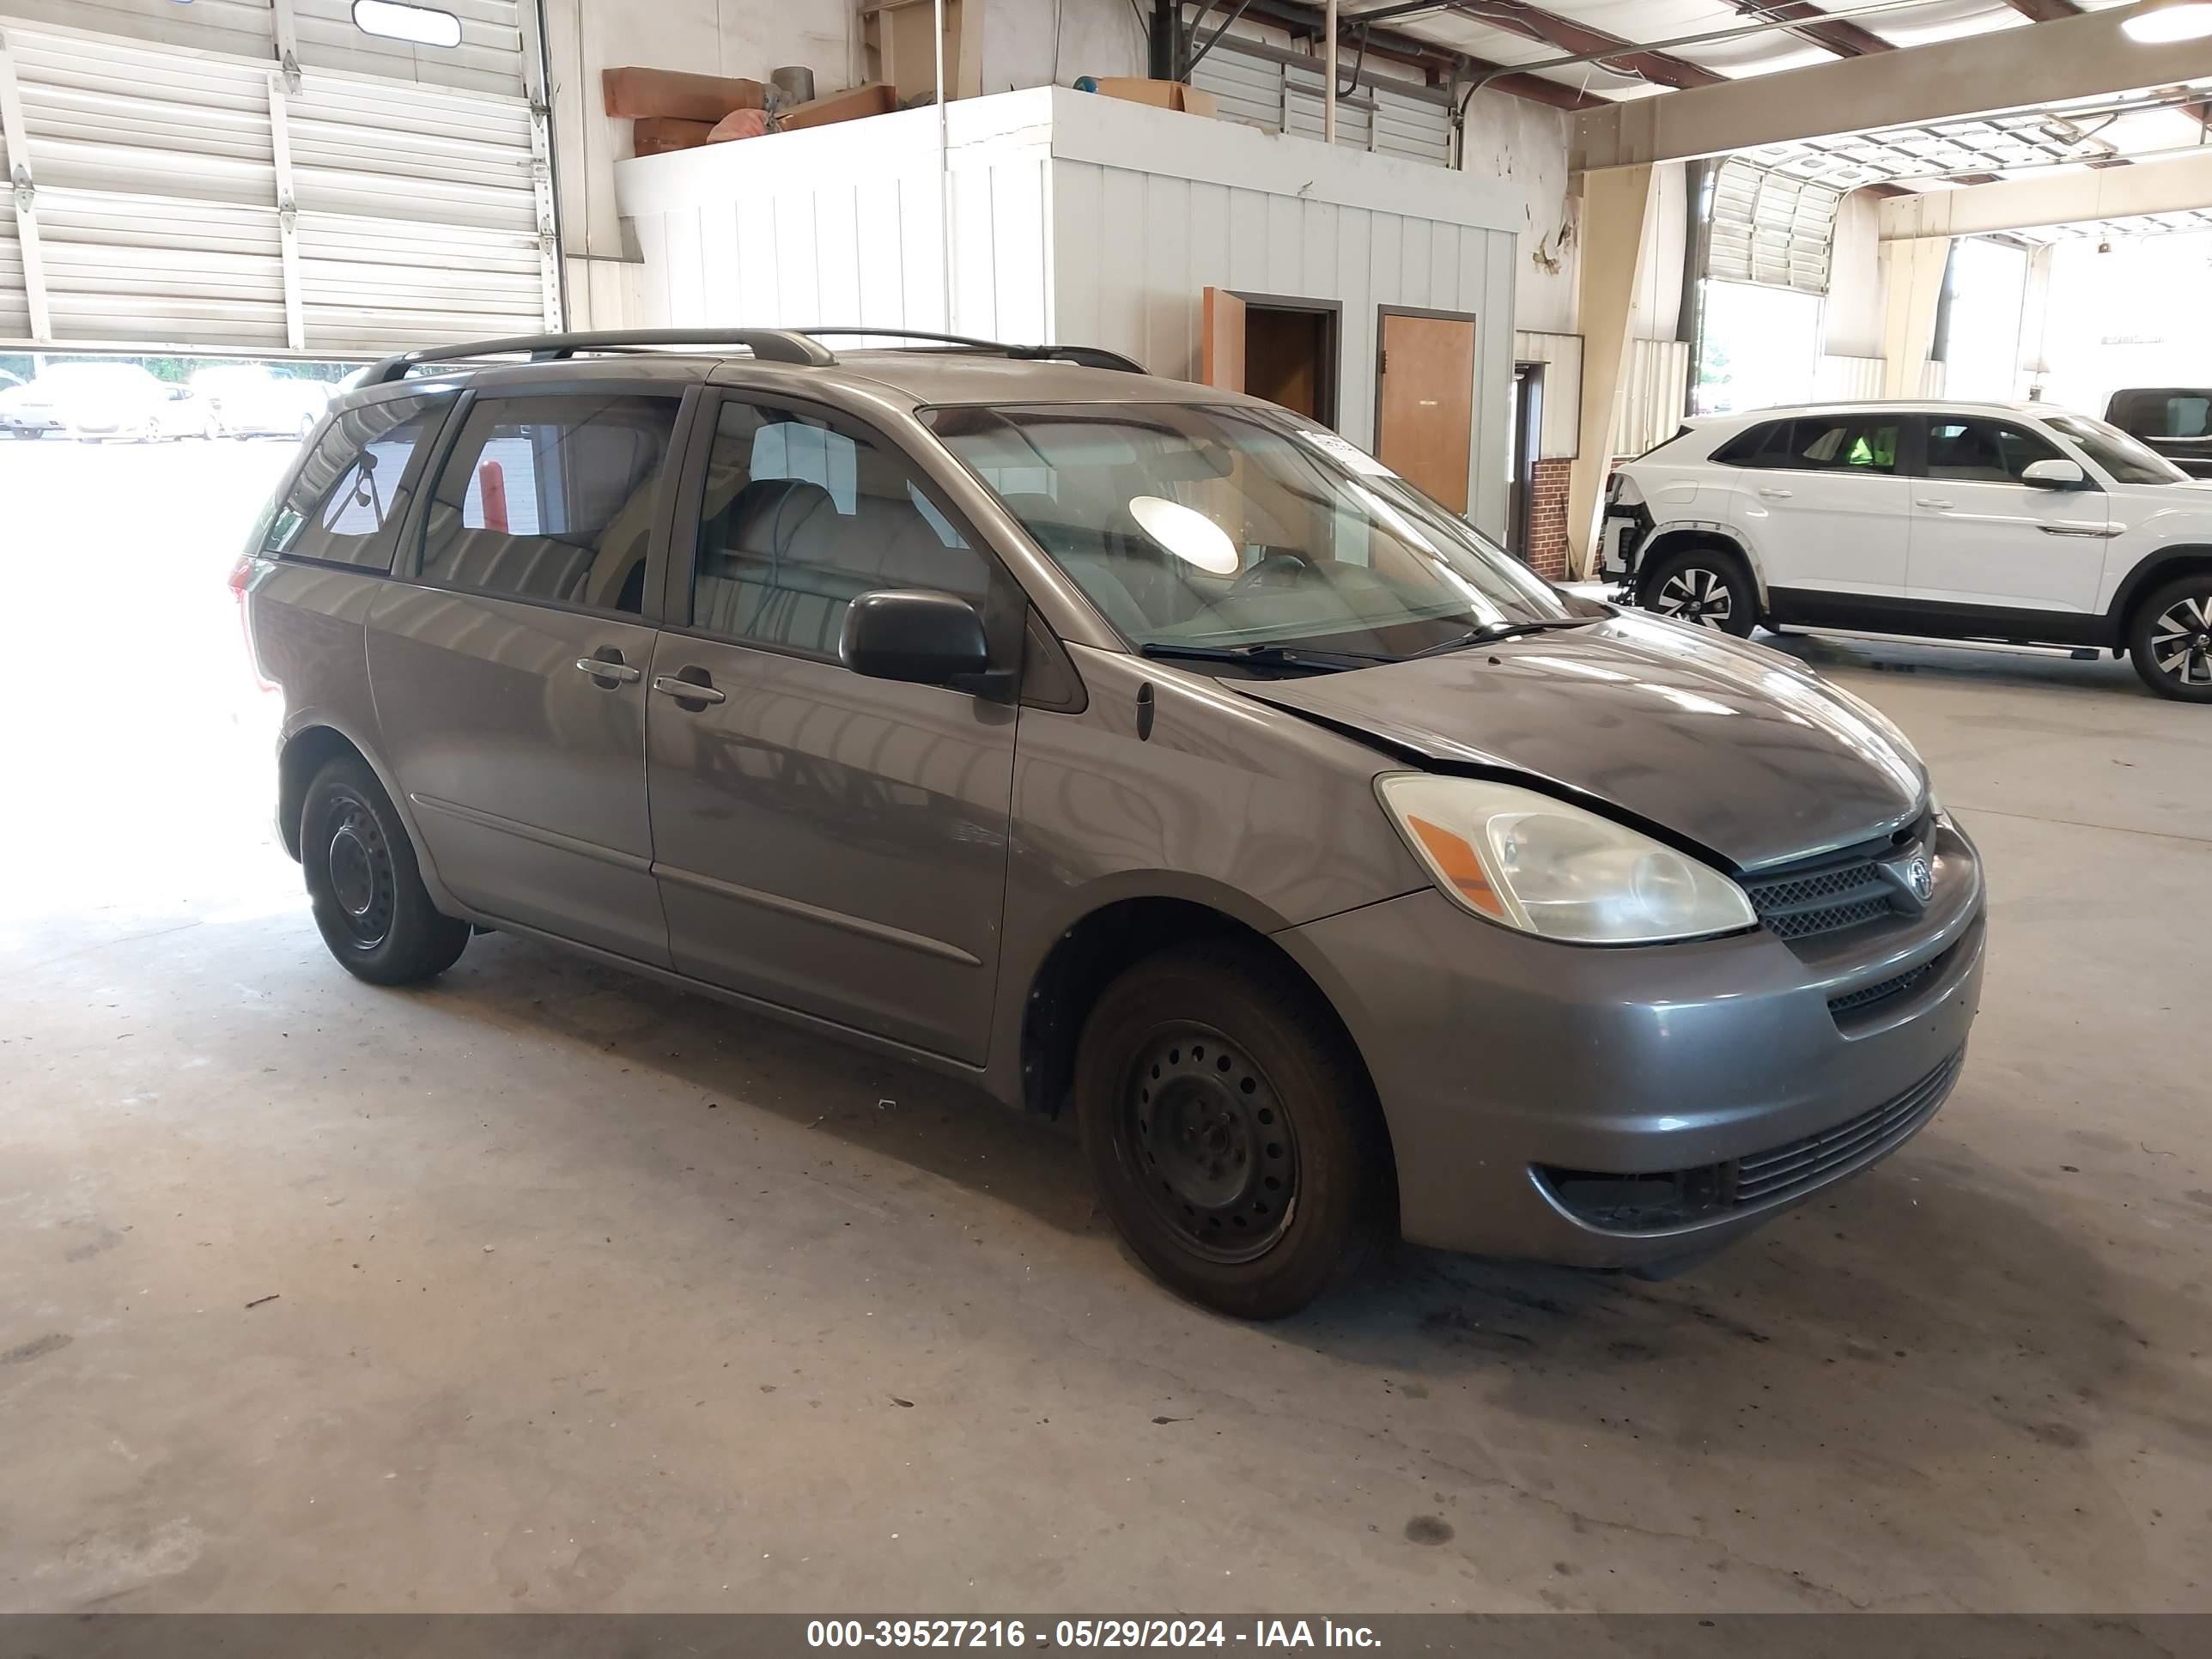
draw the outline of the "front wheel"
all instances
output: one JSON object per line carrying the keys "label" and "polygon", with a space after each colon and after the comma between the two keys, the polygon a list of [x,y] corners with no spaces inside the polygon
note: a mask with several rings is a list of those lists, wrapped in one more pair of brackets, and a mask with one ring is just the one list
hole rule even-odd
{"label": "front wheel", "polygon": [[437,912],[422,880],[410,840],[388,796],[368,766],[355,756],[341,756],[327,763],[309,785],[302,816],[301,860],[316,923],[331,954],[348,971],[369,982],[388,985],[415,983],[434,977],[457,961],[471,935],[471,925]]}
{"label": "front wheel", "polygon": [[1747,569],[1734,554],[1713,547],[1697,547],[1671,555],[1649,573],[1640,587],[1643,607],[1680,622],[1746,638],[1752,633],[1758,619],[1757,595]]}
{"label": "front wheel", "polygon": [[2179,578],[2153,593],[2137,611],[2130,629],[2130,654],[2138,674],[2150,689],[2164,697],[2196,702],[2212,702],[2212,572],[2200,572]]}
{"label": "front wheel", "polygon": [[1194,1301],[1237,1317],[1267,1320],[1294,1313],[1347,1275],[1376,1235],[1386,1207],[1387,1154],[1377,1109],[1364,1071],[1310,988],[1255,950],[1214,944],[1172,948],[1133,966],[1109,987],[1093,1008],[1077,1052],[1076,1102],[1082,1139],[1107,1211],[1134,1253],[1170,1287]]}

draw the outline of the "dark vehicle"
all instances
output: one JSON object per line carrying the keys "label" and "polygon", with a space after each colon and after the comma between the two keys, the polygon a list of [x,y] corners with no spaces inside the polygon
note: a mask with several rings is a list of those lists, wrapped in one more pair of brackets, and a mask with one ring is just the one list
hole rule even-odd
{"label": "dark vehicle", "polygon": [[1012,1107],[1075,1115],[1108,1210],[1141,1259],[1177,1291],[1239,1316],[1285,1315],[1328,1286],[1373,1239],[1655,1272],[1693,1260],[1893,1150],[1929,1121],[1958,1079],[1982,978],[1984,892],[1976,852],[1887,720],[1776,653],[1561,593],[1341,438],[1258,399],[1152,378],[1103,352],[970,343],[831,352],[853,330],[549,337],[394,358],[335,401],[266,514],[237,576],[259,671],[283,690],[276,819],[338,962],[379,984],[434,977],[484,927],[545,940],[973,1081]]}
{"label": "dark vehicle", "polygon": [[2212,387],[2125,388],[2112,393],[2104,416],[2108,422],[2135,437],[2193,478],[2212,478]]}

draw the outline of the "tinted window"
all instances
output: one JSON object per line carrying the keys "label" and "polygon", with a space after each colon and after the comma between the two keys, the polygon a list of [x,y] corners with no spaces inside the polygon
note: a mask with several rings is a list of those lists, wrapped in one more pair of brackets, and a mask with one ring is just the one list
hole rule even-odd
{"label": "tinted window", "polygon": [[1747,429],[1725,443],[1714,452],[1710,459],[1716,463],[1737,465],[1758,465],[1759,456],[1786,436],[1790,422],[1765,422]]}
{"label": "tinted window", "polygon": [[2027,466],[2039,460],[2064,459],[2048,440],[2018,425],[1988,419],[1930,416],[1928,425],[1925,475],[1932,478],[2004,483],[2019,481]]}
{"label": "tinted window", "polygon": [[417,448],[439,428],[447,405],[445,399],[404,398],[369,404],[335,416],[282,502],[264,539],[264,550],[294,557],[389,570],[398,524],[407,508],[410,465]]}
{"label": "tinted window", "polygon": [[2125,483],[2187,483],[2188,475],[2137,441],[2106,422],[2075,415],[2058,414],[2045,416],[2047,424],[2081,446],[2092,459],[2115,480]]}
{"label": "tinted window", "polygon": [[2112,422],[2140,438],[2197,439],[2212,435],[2212,392],[2188,391],[2121,392],[2114,396],[2109,415]]}
{"label": "tinted window", "polygon": [[441,471],[427,519],[421,574],[425,581],[492,593],[618,612],[641,611],[651,521],[679,404],[673,399],[651,397],[568,395],[478,400],[473,406]]}
{"label": "tinted window", "polygon": [[859,594],[884,588],[927,588],[982,600],[989,586],[990,561],[973,550],[942,510],[923,493],[908,461],[887,444],[862,432],[787,410],[726,403],[721,410],[708,470],[690,613],[695,626],[726,637],[810,653],[835,654],[848,605]]}

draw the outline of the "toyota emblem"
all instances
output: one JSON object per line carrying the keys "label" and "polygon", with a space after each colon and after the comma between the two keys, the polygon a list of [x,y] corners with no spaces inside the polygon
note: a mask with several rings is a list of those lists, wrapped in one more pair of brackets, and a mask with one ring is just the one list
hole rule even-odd
{"label": "toyota emblem", "polygon": [[1925,857],[1914,857],[1908,864],[1905,872],[1907,883],[1913,896],[1923,904],[1932,898],[1933,879],[1931,866]]}

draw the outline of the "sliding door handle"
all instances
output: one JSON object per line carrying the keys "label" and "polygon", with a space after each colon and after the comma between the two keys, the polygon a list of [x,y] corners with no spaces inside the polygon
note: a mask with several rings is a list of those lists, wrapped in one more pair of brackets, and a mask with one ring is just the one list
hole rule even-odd
{"label": "sliding door handle", "polygon": [[672,697],[684,706],[700,708],[720,704],[726,701],[726,694],[704,682],[703,674],[702,679],[696,681],[678,676],[655,676],[650,687],[653,691]]}
{"label": "sliding door handle", "polygon": [[1773,500],[1784,500],[1791,498],[1794,492],[1787,489],[1777,487],[1765,487],[1759,489],[1757,493],[1761,498]]}
{"label": "sliding door handle", "polygon": [[1954,504],[1949,499],[1936,498],[1916,498],[1915,505],[1923,508],[1942,511],[1951,510]]}

